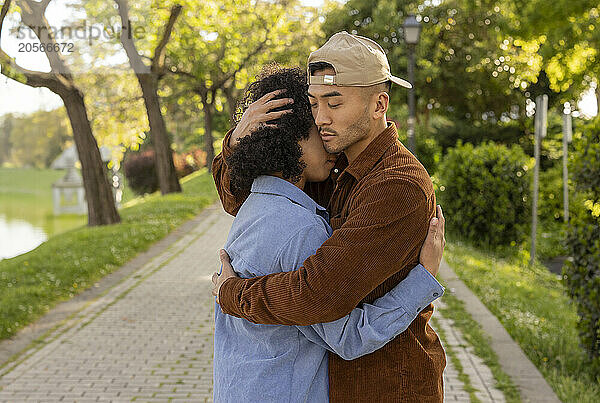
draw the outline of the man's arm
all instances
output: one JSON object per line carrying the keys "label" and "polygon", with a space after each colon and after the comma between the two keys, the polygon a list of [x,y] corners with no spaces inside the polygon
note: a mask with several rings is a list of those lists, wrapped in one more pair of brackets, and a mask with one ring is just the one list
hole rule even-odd
{"label": "man's arm", "polygon": [[378,350],[398,335],[406,330],[421,310],[443,294],[444,289],[422,265],[417,265],[409,274],[407,278],[403,280],[393,289],[371,304],[363,304],[356,308],[348,315],[336,321],[305,326],[297,327],[307,339],[336,354],[346,360],[351,360]]}
{"label": "man's arm", "polygon": [[[298,329],[311,341],[347,360],[354,359],[379,349],[396,336],[404,331],[416,317],[420,311],[443,293],[443,288],[431,273],[419,264],[392,290],[371,304],[362,304],[352,310],[350,314],[333,322],[321,323],[310,326],[299,326]],[[297,229],[282,246],[277,255],[276,267],[283,269],[300,267],[305,259],[316,251],[330,236],[322,223],[318,222]],[[437,274],[438,262],[433,272]]]}
{"label": "man's arm", "polygon": [[231,192],[230,183],[230,172],[224,160],[232,154],[233,150],[229,145],[230,140],[233,129],[224,136],[222,152],[215,157],[212,163],[212,171],[214,182],[224,210],[235,217],[239,209],[249,194],[249,193],[237,197]]}
{"label": "man's arm", "polygon": [[309,257],[298,270],[249,279],[230,278],[221,285],[219,292],[219,301],[224,312],[257,323],[295,325],[306,325],[334,321],[350,313],[359,302],[380,284],[414,259],[426,236],[429,219],[430,204],[435,202],[428,199],[418,186],[401,178],[389,178],[369,186],[358,194],[346,222],[318,249],[315,255]]}

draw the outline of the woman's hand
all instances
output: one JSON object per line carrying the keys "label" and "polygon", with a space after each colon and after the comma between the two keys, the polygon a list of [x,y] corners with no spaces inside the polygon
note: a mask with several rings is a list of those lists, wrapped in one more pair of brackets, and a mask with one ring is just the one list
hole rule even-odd
{"label": "woman's hand", "polygon": [[281,89],[266,94],[251,104],[244,112],[239,122],[231,134],[229,146],[234,148],[240,138],[247,136],[260,127],[277,127],[277,124],[267,123],[293,111],[290,109],[272,112],[273,109],[294,103],[292,98],[273,99],[277,96],[285,92],[287,89]]}
{"label": "woman's hand", "polygon": [[434,276],[438,274],[445,244],[445,219],[442,212],[441,206],[438,205],[436,211],[437,216],[431,219],[428,233],[420,252],[419,262]]}

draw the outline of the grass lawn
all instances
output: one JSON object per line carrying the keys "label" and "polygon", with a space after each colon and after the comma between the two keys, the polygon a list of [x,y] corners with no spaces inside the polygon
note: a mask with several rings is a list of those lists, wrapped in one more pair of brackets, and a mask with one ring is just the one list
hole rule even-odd
{"label": "grass lawn", "polygon": [[23,220],[41,229],[48,237],[84,225],[87,219],[86,215],[71,215],[53,216],[53,209],[51,184],[63,176],[66,172],[61,170],[26,168],[0,168],[0,215],[4,215],[8,221],[15,220]]}
{"label": "grass lawn", "polygon": [[595,379],[589,374],[584,351],[580,348],[576,327],[577,317],[576,310],[565,293],[559,276],[549,273],[546,268],[538,264],[532,268],[528,267],[528,252],[511,254],[494,252],[484,252],[467,244],[450,239],[445,249],[444,256],[460,278],[481,300],[490,309],[537,367],[563,402],[584,403],[600,402],[600,379]]}
{"label": "grass lawn", "polygon": [[0,339],[5,339],[15,334],[18,330],[41,316],[60,301],[66,300],[90,286],[107,274],[117,269],[182,223],[198,214],[200,210],[216,201],[217,195],[211,175],[204,169],[181,179],[183,193],[163,196],[156,194],[131,200],[120,211],[122,222],[114,225],[94,227],[83,226],[52,237],[33,251],[13,258],[0,261]]}

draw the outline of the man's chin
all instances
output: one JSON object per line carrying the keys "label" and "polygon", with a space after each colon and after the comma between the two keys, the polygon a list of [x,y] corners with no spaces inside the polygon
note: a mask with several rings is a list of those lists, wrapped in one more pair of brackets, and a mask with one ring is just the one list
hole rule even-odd
{"label": "man's chin", "polygon": [[343,150],[344,149],[340,149],[340,146],[329,142],[324,142],[324,147],[326,151],[330,154],[337,154],[342,152]]}

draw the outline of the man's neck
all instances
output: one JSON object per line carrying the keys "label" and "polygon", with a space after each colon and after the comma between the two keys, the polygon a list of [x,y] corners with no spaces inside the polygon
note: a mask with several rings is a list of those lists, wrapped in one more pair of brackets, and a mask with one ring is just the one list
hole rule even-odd
{"label": "man's neck", "polygon": [[346,148],[344,151],[348,161],[348,164],[350,164],[367,148],[370,143],[384,131],[387,127],[387,122],[385,118],[378,121],[371,127],[367,136]]}
{"label": "man's neck", "polygon": [[306,183],[306,179],[304,175],[301,175],[301,177],[299,181],[297,182],[293,182],[290,180],[283,178],[282,174],[281,172],[277,172],[275,173],[271,173],[270,175],[277,177],[289,182],[300,189],[303,190]]}

